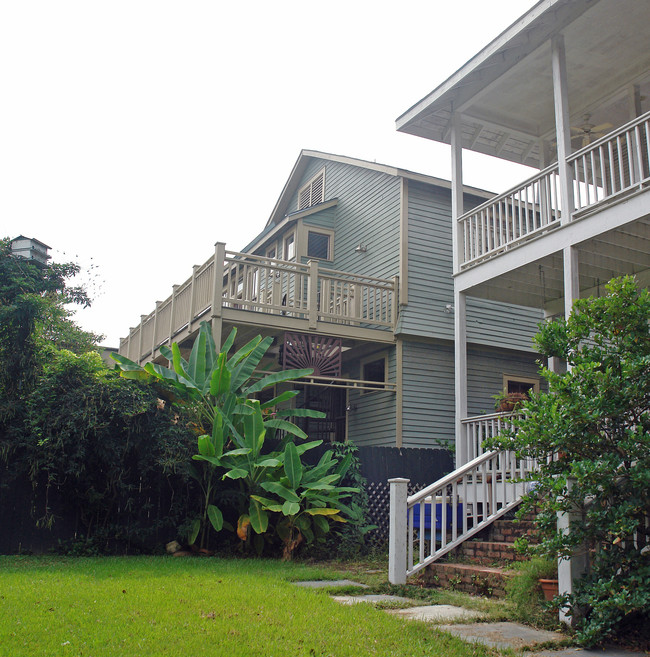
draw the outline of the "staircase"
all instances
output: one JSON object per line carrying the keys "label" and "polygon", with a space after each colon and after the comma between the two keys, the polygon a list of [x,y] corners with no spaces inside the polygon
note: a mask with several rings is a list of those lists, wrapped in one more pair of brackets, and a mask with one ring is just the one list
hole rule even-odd
{"label": "staircase", "polygon": [[446,559],[434,562],[423,571],[421,578],[425,585],[461,591],[475,595],[500,598],[505,597],[505,585],[511,571],[504,567],[515,561],[522,561],[527,558],[514,549],[514,542],[519,536],[530,535],[535,531],[532,516],[522,520],[513,520],[508,513],[506,517],[497,520],[473,538],[462,543],[447,555]]}
{"label": "staircase", "polygon": [[[525,478],[537,468],[534,460],[517,458],[513,451],[495,451],[480,453],[484,436],[474,433],[473,440],[479,455],[431,485],[411,496],[407,494],[408,479],[390,479],[389,582],[403,585],[408,577],[429,566],[490,526],[518,506],[526,490]],[[489,543],[502,543],[506,541],[493,540]]]}

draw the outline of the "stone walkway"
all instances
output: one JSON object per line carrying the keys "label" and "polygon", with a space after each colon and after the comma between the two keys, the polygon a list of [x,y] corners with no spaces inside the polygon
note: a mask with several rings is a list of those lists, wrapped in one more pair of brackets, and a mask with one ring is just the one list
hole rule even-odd
{"label": "stone walkway", "polygon": [[[430,605],[386,609],[387,613],[407,619],[435,623],[439,629],[452,634],[468,642],[479,643],[499,649],[509,649],[517,651],[534,650],[537,645],[563,641],[564,635],[559,633],[536,629],[516,623],[506,622],[485,623],[481,622],[470,622],[462,624],[445,624],[456,621],[473,619],[477,621],[484,617],[482,613],[450,605]],[[531,657],[647,657],[650,653],[617,649],[590,650],[578,648],[559,648],[555,650],[542,650],[531,653]],[[411,604],[416,601],[404,597],[388,595],[332,595],[333,599],[343,604],[367,603],[386,606]],[[330,588],[349,587],[368,588],[367,586],[350,580],[295,582],[296,585],[311,588]]]}

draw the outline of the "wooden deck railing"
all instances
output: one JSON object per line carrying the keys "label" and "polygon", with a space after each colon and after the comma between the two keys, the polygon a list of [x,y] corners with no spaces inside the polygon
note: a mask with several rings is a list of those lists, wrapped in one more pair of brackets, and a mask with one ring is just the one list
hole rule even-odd
{"label": "wooden deck railing", "polygon": [[571,217],[563,216],[558,165],[554,164],[520,185],[482,204],[457,219],[462,229],[461,269],[466,269],[558,227],[561,222],[578,218],[604,204],[614,202],[648,185],[650,181],[650,116],[649,112],[571,155],[567,160],[572,177],[568,182],[573,194],[574,211]]}
{"label": "wooden deck railing", "polygon": [[343,324],[381,330],[393,330],[397,320],[397,277],[390,279],[356,275],[352,273],[321,268],[316,260],[304,264],[229,251],[219,242],[213,258],[201,266],[195,266],[191,277],[181,285],[174,285],[172,294],[165,301],[157,303],[154,312],[142,316],[140,324],[130,330],[129,336],[120,341],[120,352],[133,360],[139,361],[151,354],[162,344],[168,343],[184,329],[190,329],[202,319],[222,316],[224,309],[237,309],[307,320],[307,329],[316,329],[318,322]]}

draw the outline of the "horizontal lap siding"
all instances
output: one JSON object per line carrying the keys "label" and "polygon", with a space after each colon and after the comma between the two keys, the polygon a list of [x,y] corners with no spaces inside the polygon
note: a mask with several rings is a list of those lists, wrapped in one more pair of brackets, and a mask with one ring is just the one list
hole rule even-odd
{"label": "horizontal lap siding", "polygon": [[[454,355],[452,344],[425,343],[405,340],[403,344],[403,428],[402,443],[404,447],[436,447],[447,441],[454,442],[454,398]],[[494,403],[492,396],[502,390],[503,374],[532,378],[539,378],[535,354],[522,352],[486,349],[468,349],[468,414],[493,413]]]}
{"label": "horizontal lap siding", "polygon": [[453,349],[450,345],[403,341],[403,417],[402,446],[407,447],[438,447],[448,441],[454,443],[454,378]]}
{"label": "horizontal lap siding", "polygon": [[[307,167],[300,184],[304,184],[325,166],[325,200],[338,199],[338,204],[334,210],[336,218],[334,225],[320,225],[335,229],[334,248],[334,261],[323,265],[339,270],[370,276],[390,278],[397,275],[399,262],[399,227],[400,181],[398,177],[346,164],[315,159]],[[294,195],[286,211],[294,211],[297,206],[297,195]],[[361,242],[368,250],[364,253],[359,253],[354,250]],[[320,214],[305,219],[304,223],[314,224]]]}
{"label": "horizontal lap siding", "polygon": [[468,412],[469,416],[494,412],[495,400],[491,397],[503,390],[503,374],[507,374],[527,378],[540,378],[538,373],[539,367],[536,361],[537,355],[523,352],[492,350],[481,350],[469,349],[468,354]]}
{"label": "horizontal lap siding", "polygon": [[[451,203],[449,191],[409,181],[408,206],[408,258],[409,262],[408,283],[409,304],[402,312],[401,329],[405,334],[453,340],[453,314],[445,311],[446,306],[453,303],[451,222]],[[532,350],[532,337],[537,331],[537,323],[542,319],[541,312],[534,309],[470,298],[467,304],[467,322],[468,340],[474,343],[497,347],[507,345],[519,350]]]}
{"label": "horizontal lap siding", "polygon": [[[349,403],[352,408],[348,415],[348,438],[357,445],[396,446],[396,419],[395,404],[396,396],[395,392],[382,391],[362,393],[350,389],[349,396]],[[394,382],[396,370],[395,348],[391,347],[388,353],[388,381]],[[356,363],[353,376],[360,377],[360,364]],[[377,358],[386,352],[377,352]]]}

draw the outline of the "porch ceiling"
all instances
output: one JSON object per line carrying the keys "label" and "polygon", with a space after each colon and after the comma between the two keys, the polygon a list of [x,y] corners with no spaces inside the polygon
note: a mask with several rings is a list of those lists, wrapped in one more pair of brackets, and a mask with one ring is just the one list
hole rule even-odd
{"label": "porch ceiling", "polygon": [[[462,147],[542,169],[555,158],[555,135],[550,43],[553,35],[564,33],[567,59],[569,102],[572,126],[583,126],[587,121],[593,125],[611,124],[614,129],[650,108],[650,50],[647,46],[647,26],[650,22],[650,2],[635,0],[543,0],[479,53],[454,75],[397,119],[398,130],[445,143],[450,143],[450,120],[452,108],[462,113]],[[582,147],[582,135],[576,131],[575,149]]]}
{"label": "porch ceiling", "polygon": [[[645,285],[650,284],[650,216],[608,231],[576,245],[579,256],[579,281],[581,297],[602,295],[605,291],[605,284],[613,277],[628,274],[636,275],[638,280]],[[563,268],[562,251],[532,261],[498,277],[479,284],[469,291],[470,295],[493,300],[546,309],[552,313],[563,313]]]}

